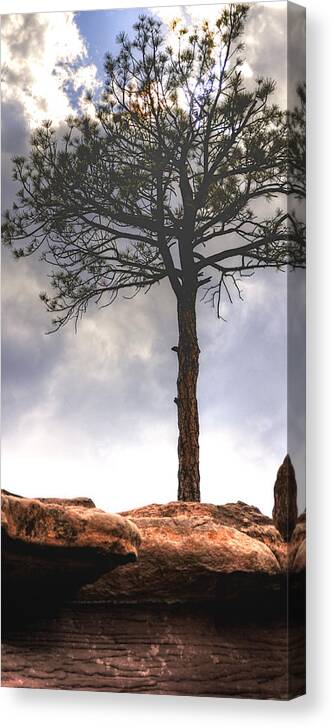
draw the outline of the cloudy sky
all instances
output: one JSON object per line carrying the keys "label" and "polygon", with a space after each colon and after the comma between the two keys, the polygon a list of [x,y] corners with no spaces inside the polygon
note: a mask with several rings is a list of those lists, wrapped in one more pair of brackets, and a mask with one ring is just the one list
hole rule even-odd
{"label": "cloudy sky", "polygon": [[[94,307],[87,312],[76,335],[71,324],[56,334],[46,336],[50,321],[37,294],[46,287],[47,271],[36,258],[15,262],[6,249],[2,254],[2,486],[23,495],[91,496],[101,508],[118,511],[148,503],[177,499],[177,431],[174,398],[176,391],[176,358],[171,349],[177,342],[175,301],[166,283],[131,301],[120,297],[112,307],[99,311]],[[303,347],[304,323],[298,302],[305,283],[302,275],[262,271],[243,285],[244,300],[224,307],[226,322],[220,321],[207,303],[198,305],[198,324],[201,353],[199,388],[202,501],[220,503],[241,499],[271,513],[275,473],[289,447],[296,466],[299,482],[303,484],[303,394],[304,376]],[[130,33],[140,11],[134,8],[125,10],[10,15],[2,17],[1,43],[3,72],[2,107],[2,208],[10,207],[15,191],[11,178],[11,156],[27,152],[30,132],[46,117],[60,125],[70,112],[81,108],[85,88],[98,92],[103,80],[103,60],[106,50],[116,51],[116,34],[123,29]],[[287,16],[285,3],[258,3],[251,8],[246,30],[246,72],[249,78],[261,74],[277,80],[276,100],[284,108],[297,81],[302,79],[302,55],[298,51],[303,38],[302,22],[291,16],[289,25],[290,51],[289,97],[287,79]],[[218,15],[221,5],[149,9],[166,24],[176,15],[189,23]],[[289,320],[289,374],[287,364],[287,333]],[[293,412],[287,407],[288,388]]]}

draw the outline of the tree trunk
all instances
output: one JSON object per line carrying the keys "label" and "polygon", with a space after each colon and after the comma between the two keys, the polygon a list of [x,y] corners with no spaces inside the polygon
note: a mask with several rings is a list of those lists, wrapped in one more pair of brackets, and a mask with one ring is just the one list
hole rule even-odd
{"label": "tree trunk", "polygon": [[177,397],[175,401],[178,409],[178,426],[179,430],[178,449],[179,466],[178,475],[178,500],[185,501],[200,501],[199,441],[199,423],[197,397],[197,383],[199,368],[199,349],[197,337],[196,318],[196,290],[186,295],[182,294],[178,299],[177,310],[178,315],[179,337],[177,352],[179,366],[177,384]]}

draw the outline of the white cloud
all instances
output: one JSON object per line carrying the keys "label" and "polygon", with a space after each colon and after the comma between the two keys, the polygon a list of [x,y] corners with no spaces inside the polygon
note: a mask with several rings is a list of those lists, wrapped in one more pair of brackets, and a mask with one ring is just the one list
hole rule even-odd
{"label": "white cloud", "polygon": [[76,23],[74,14],[70,12],[20,15],[9,15],[3,18],[1,34],[2,45],[3,81],[3,104],[19,102],[23,109],[23,113],[31,129],[38,125],[46,118],[51,118],[55,124],[64,120],[73,110],[69,93],[70,85],[75,92],[84,87],[94,90],[99,84],[96,74],[97,70],[95,66],[87,63],[87,48]]}
{"label": "white cloud", "polygon": [[[242,67],[242,71],[244,79],[251,79],[261,75],[270,77],[277,81],[277,86],[275,94],[275,101],[284,108],[286,104],[287,74],[287,6],[285,2],[256,3],[251,4],[244,31],[245,53],[245,61]],[[152,7],[152,12],[160,18],[167,28],[174,19],[179,19],[180,23],[189,28],[196,26],[200,27],[203,21],[207,20],[212,28],[226,4],[209,4],[203,3],[199,5],[192,5],[168,7]],[[172,44],[172,35],[170,32],[168,42]]]}
{"label": "white cloud", "polygon": [[199,5],[190,5],[165,7],[152,7],[151,9],[154,14],[159,16],[165,24],[169,24],[175,19],[180,19],[185,24],[200,25],[203,21],[207,20],[211,23],[215,22],[219,15],[223,6],[218,4],[207,5],[205,2]]}

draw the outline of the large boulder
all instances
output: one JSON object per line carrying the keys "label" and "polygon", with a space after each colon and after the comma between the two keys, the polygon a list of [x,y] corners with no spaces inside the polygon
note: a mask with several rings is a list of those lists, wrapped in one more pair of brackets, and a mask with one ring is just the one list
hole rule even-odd
{"label": "large boulder", "polygon": [[119,515],[106,513],[96,508],[89,499],[62,500],[58,499],[34,499],[15,496],[6,492],[2,492],[2,570],[5,604],[26,604],[31,601],[35,603],[47,599],[57,600],[71,595],[83,584],[92,582],[105,572],[109,572],[119,565],[137,560],[140,537],[138,529],[133,522]]}
{"label": "large boulder", "polygon": [[87,600],[164,601],[214,599],[219,594],[225,594],[227,587],[238,589],[250,584],[255,589],[266,580],[269,588],[273,588],[286,573],[288,566],[290,545],[285,543],[271,520],[256,508],[241,502],[222,506],[200,503],[173,502],[163,505],[155,504],[122,513],[140,529],[142,540],[139,563],[129,566],[125,566],[110,574],[106,574],[93,585],[87,585],[80,592],[80,598]]}

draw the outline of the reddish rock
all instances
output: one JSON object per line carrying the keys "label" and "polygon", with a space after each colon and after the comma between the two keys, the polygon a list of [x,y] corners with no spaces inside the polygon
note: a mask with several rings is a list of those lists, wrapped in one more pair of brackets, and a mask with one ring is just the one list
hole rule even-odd
{"label": "reddish rock", "polygon": [[[7,494],[4,498],[4,515],[3,526],[7,540],[5,560],[12,583],[41,581],[40,574],[48,575],[48,582],[57,583],[68,581],[77,588],[83,586],[77,594],[78,600],[95,601],[107,600],[137,602],[162,601],[210,600],[228,592],[245,593],[257,590],[259,581],[273,593],[283,581],[287,572],[301,573],[305,567],[305,515],[298,518],[290,542],[285,542],[272,519],[262,514],[259,509],[241,502],[218,505],[199,503],[175,502],[161,505],[153,504],[129,511],[116,516],[99,511],[89,499],[29,499]],[[136,561],[140,531],[142,538],[138,563],[126,563]]]}
{"label": "reddish rock", "polygon": [[80,593],[80,597],[88,600],[102,599],[134,601],[205,599],[214,598],[219,590],[224,588],[228,576],[235,575],[274,577],[281,575],[286,559],[286,547],[271,520],[257,509],[240,502],[223,506],[199,503],[172,502],[164,505],[155,504],[122,513],[136,524],[142,536],[139,560],[137,564],[122,567],[116,572],[101,578],[94,585],[84,587]]}
{"label": "reddish rock", "polygon": [[72,502],[50,499],[46,503],[41,500],[2,495],[2,527],[9,538],[33,545],[48,546],[53,546],[57,548],[89,548],[97,551],[102,555],[109,555],[130,556],[132,561],[137,558],[137,548],[140,542],[139,530],[130,521],[117,514],[110,514],[96,508],[88,507],[77,501]]}
{"label": "reddish rock", "polygon": [[[87,508],[96,508],[95,504],[90,498],[84,497],[77,497],[69,499],[65,498],[53,497],[39,497],[35,496],[34,499],[47,504],[58,504],[62,506],[79,506]],[[1,494],[15,497],[16,498],[23,499],[26,497],[11,492],[5,489],[1,489]]]}
{"label": "reddish rock", "polygon": [[220,605],[169,604],[69,604],[53,619],[43,617],[23,631],[20,624],[11,630],[2,646],[2,683],[4,687],[164,694],[270,699],[287,699],[303,693],[305,688],[305,638],[303,624],[289,625],[279,619],[268,618],[269,610],[265,596],[260,590],[257,594],[258,605],[255,618],[248,617],[248,599],[243,599],[244,611],[234,619],[226,618]]}
{"label": "reddish rock", "polygon": [[291,541],[289,545],[289,566],[292,572],[298,573],[305,571],[306,567],[306,515],[304,512],[298,519],[295,528],[293,532]]}
{"label": "reddish rock", "polygon": [[24,498],[2,493],[2,572],[5,597],[5,604],[34,602],[46,599],[58,599],[63,594],[71,593],[85,583],[90,583],[106,571],[110,571],[121,564],[132,562],[137,559],[140,535],[134,523],[118,515],[106,513],[76,499],[72,502],[49,499],[47,503],[36,499]]}
{"label": "reddish rock", "polygon": [[[3,556],[7,578],[4,603],[10,608],[4,624],[2,679],[5,686],[209,695],[288,699],[305,691],[304,575],[305,565],[305,513],[298,518],[289,542],[284,541],[272,520],[253,507],[240,502],[217,506],[211,504],[175,502],[139,508],[114,517],[97,510],[89,499],[28,499],[10,496],[5,506]],[[47,594],[51,601],[39,613],[38,600]],[[139,541],[138,528],[142,536],[138,562],[125,563],[136,556]],[[35,599],[31,612],[24,618],[31,592]],[[11,608],[16,601],[23,609],[18,618]],[[8,602],[8,584],[14,589],[14,600]],[[58,610],[53,607],[59,593],[62,600]]]}
{"label": "reddish rock", "polygon": [[295,556],[293,560],[292,568],[294,573],[305,571],[306,567],[306,542],[304,541],[302,542],[301,542],[296,552]]}

